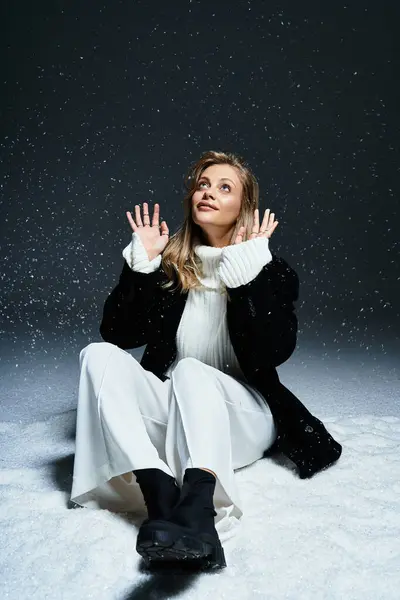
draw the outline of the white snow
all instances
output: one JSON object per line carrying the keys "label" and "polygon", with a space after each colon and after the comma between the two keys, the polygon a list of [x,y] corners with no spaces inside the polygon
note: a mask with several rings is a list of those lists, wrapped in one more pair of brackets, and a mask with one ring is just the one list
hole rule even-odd
{"label": "white snow", "polygon": [[79,508],[68,508],[73,463],[76,397],[78,378],[78,354],[55,368],[51,356],[35,358],[36,363],[19,361],[19,367],[2,364],[2,414],[0,426],[0,519],[1,523],[0,568],[0,595],[1,599],[101,600],[181,597],[190,600],[222,599],[315,600],[398,600],[400,584],[400,402],[398,369],[396,363],[357,356],[324,359],[297,350],[293,358],[279,369],[281,379],[326,426],[343,447],[343,454],[337,464],[309,480],[300,480],[288,462],[268,459],[236,472],[245,506],[240,534],[225,547],[228,568],[219,573],[190,575],[169,571],[152,574],[145,571],[135,550],[136,532],[142,516]]}

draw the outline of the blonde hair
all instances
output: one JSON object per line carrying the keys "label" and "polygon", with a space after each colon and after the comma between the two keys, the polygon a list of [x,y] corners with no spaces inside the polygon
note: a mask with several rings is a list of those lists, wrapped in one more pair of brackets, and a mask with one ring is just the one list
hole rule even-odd
{"label": "blonde hair", "polygon": [[198,279],[201,274],[201,262],[194,251],[194,239],[200,239],[201,243],[205,242],[202,230],[192,219],[192,197],[197,188],[198,181],[205,169],[214,164],[227,164],[235,168],[243,186],[241,208],[229,244],[234,243],[240,227],[245,226],[243,241],[248,240],[253,226],[254,210],[258,208],[259,196],[259,188],[257,180],[244,159],[235,154],[213,151],[206,151],[189,169],[184,179],[184,184],[187,192],[183,200],[184,208],[184,222],[175,234],[171,236],[162,255],[162,268],[168,277],[169,281],[161,287],[170,288],[176,283],[175,289],[179,289],[181,293],[193,288],[202,287]]}

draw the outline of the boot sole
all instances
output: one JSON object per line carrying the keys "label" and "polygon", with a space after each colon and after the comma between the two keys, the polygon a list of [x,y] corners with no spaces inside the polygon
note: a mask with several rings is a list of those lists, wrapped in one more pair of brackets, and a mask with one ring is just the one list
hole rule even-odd
{"label": "boot sole", "polygon": [[181,565],[202,569],[217,569],[226,567],[225,555],[220,541],[207,534],[202,534],[203,540],[187,533],[184,528],[174,523],[162,521],[154,521],[141,527],[138,534],[136,548],[137,552],[142,556],[147,564],[152,564],[172,562],[177,562]]}

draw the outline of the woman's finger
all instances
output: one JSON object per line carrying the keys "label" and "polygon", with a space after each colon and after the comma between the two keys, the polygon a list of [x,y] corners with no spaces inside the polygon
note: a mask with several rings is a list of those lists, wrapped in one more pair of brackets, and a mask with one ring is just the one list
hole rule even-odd
{"label": "woman's finger", "polygon": [[272,227],[274,223],[275,217],[275,213],[271,213],[269,219],[268,227]]}
{"label": "woman's finger", "polygon": [[253,234],[257,235],[259,231],[260,226],[259,221],[259,209],[255,209],[254,214],[254,219],[253,223],[252,234]]}
{"label": "woman's finger", "polygon": [[272,234],[275,230],[279,222],[277,221],[275,221],[272,226],[266,232],[267,237],[270,238]]}
{"label": "woman's finger", "polygon": [[260,232],[262,232],[266,231],[269,227],[269,216],[270,209],[266,209],[263,220],[261,225]]}
{"label": "woman's finger", "polygon": [[136,223],[138,227],[143,227],[143,223],[141,217],[140,207],[139,205],[135,205],[135,215]]}
{"label": "woman's finger", "polygon": [[243,225],[241,228],[240,226],[239,232],[238,232],[235,240],[235,244],[238,244],[242,242],[243,241],[244,231],[245,233],[245,228]]}
{"label": "woman's finger", "polygon": [[126,214],[129,222],[134,232],[135,231],[137,230],[137,227],[134,221],[130,212],[128,211],[127,210]]}
{"label": "woman's finger", "polygon": [[144,226],[150,226],[150,220],[148,204],[149,203],[143,203],[143,220]]}
{"label": "woman's finger", "polygon": [[159,205],[157,202],[154,206],[154,209],[152,221],[152,226],[159,227]]}
{"label": "woman's finger", "polygon": [[166,222],[164,221],[162,221],[161,226],[161,235],[169,235],[169,229]]}

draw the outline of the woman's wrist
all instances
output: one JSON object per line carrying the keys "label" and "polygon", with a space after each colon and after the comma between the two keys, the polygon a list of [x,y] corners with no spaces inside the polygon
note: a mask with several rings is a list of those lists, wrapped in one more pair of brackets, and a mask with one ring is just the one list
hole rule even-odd
{"label": "woman's wrist", "polygon": [[123,256],[131,268],[133,270],[148,273],[155,271],[160,267],[161,261],[161,256],[159,252],[156,256],[154,252],[154,258],[150,258],[140,238],[137,233],[133,233],[131,241],[126,248],[122,251]]}
{"label": "woman's wrist", "polygon": [[157,258],[159,255],[160,257],[160,252],[153,252],[145,250],[148,256],[150,262]]}

